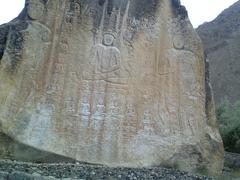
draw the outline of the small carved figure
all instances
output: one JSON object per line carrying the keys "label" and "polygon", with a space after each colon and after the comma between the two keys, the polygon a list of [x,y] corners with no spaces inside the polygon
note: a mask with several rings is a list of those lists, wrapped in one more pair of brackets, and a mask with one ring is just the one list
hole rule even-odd
{"label": "small carved figure", "polygon": [[62,42],[59,44],[60,51],[63,53],[68,53],[69,49],[68,43]]}
{"label": "small carved figure", "polygon": [[94,118],[96,119],[100,119],[104,116],[105,112],[105,108],[106,109],[104,104],[104,100],[101,96],[98,100],[96,107],[96,111],[94,113]]}
{"label": "small carved figure", "polygon": [[96,17],[97,14],[97,10],[92,8],[89,8],[89,9],[87,13],[88,16],[92,17]]}
{"label": "small carved figure", "polygon": [[70,97],[66,99],[65,102],[65,110],[68,112],[74,112],[75,110],[74,105],[74,101],[73,97]]}
{"label": "small carved figure", "polygon": [[73,6],[74,10],[75,13],[80,14],[81,12],[81,5],[80,4],[75,2]]}
{"label": "small carved figure", "polygon": [[152,119],[153,121],[151,113],[149,110],[147,110],[144,112],[143,119],[143,125],[144,131],[145,131],[151,134],[153,132],[152,123]]}
{"label": "small carved figure", "polygon": [[110,110],[111,114],[116,116],[117,114],[118,116],[121,110],[120,106],[120,102],[118,100],[114,100],[112,104],[112,106]]}
{"label": "small carved figure", "polygon": [[65,19],[66,17],[65,21],[66,19],[66,23],[72,24],[73,23],[74,13],[73,12],[69,12],[67,13]]}
{"label": "small carved figure", "polygon": [[134,116],[136,112],[135,113],[135,109],[133,105],[132,104],[128,104],[127,107],[127,115],[131,117]]}
{"label": "small carved figure", "polygon": [[38,20],[42,18],[44,11],[44,5],[39,1],[34,0],[30,0],[29,2],[28,13],[29,17],[33,19],[34,20]]}
{"label": "small carved figure", "polygon": [[90,115],[90,106],[89,101],[87,96],[83,96],[82,103],[81,102],[81,107],[80,111],[82,115],[86,116]]}
{"label": "small carved figure", "polygon": [[47,94],[52,94],[57,92],[60,91],[60,85],[56,83],[54,83],[50,84],[47,88]]}
{"label": "small carved figure", "polygon": [[56,63],[54,68],[54,72],[57,73],[63,73],[64,72],[64,68],[63,64],[57,63]]}
{"label": "small carved figure", "polygon": [[65,19],[66,23],[73,24],[74,18],[79,16],[81,13],[81,8],[80,4],[79,4],[75,2],[71,2],[70,5],[70,6],[65,16],[66,16]]}

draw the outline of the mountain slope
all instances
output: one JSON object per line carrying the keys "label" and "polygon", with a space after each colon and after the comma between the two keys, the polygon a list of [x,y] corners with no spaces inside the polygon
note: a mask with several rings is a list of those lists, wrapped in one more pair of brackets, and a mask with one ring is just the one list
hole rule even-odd
{"label": "mountain slope", "polygon": [[230,7],[222,12],[216,19],[211,22],[205,23],[197,28],[197,32],[198,32],[203,42],[206,53],[210,62],[211,84],[212,82],[214,92],[215,100],[217,105],[224,101],[225,97],[232,103],[240,99],[240,42],[240,0]]}

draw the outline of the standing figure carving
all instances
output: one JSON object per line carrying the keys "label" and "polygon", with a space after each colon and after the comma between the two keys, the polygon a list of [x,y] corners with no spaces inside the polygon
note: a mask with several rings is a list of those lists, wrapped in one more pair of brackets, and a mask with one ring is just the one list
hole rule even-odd
{"label": "standing figure carving", "polygon": [[90,110],[91,112],[90,107],[89,101],[87,96],[83,96],[82,102],[80,106],[80,114],[82,114],[84,116],[89,116],[90,114]]}

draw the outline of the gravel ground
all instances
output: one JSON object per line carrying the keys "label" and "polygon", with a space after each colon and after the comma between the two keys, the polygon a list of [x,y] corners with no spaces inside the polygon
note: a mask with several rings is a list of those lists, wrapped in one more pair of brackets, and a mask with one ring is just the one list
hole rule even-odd
{"label": "gravel ground", "polygon": [[2,160],[0,163],[0,180],[8,179],[9,180],[37,180],[44,179],[42,180],[62,179],[69,180],[73,179],[90,180],[100,179],[109,180],[117,180],[121,179],[126,180],[136,180],[140,179],[147,180],[153,180],[157,179],[166,180],[215,180],[212,178],[202,176],[192,175],[188,173],[175,170],[157,167],[145,168],[111,168],[99,165],[93,165],[74,163],[69,163],[47,164],[25,163],[21,162],[6,160]]}

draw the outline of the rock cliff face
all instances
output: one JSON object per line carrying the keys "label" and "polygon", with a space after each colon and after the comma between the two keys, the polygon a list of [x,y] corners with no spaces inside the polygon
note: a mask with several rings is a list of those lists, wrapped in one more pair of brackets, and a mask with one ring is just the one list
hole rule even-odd
{"label": "rock cliff face", "polygon": [[216,104],[219,104],[224,101],[226,97],[228,98],[231,103],[233,103],[240,99],[240,90],[239,92],[240,84],[240,53],[239,49],[240,45],[240,0],[233,5],[229,8],[224,11],[213,21],[208,23],[204,23],[203,25],[199,26],[197,30],[204,44],[204,47],[209,60],[210,66],[211,80],[213,87]]}
{"label": "rock cliff face", "polygon": [[223,152],[222,143],[216,124],[214,113],[214,107],[211,100],[211,91],[205,71],[203,51],[200,40],[188,20],[186,11],[177,0],[91,0],[27,0],[25,9],[17,19],[0,27],[1,35],[0,96],[0,117],[1,129],[5,134],[22,143],[40,150],[54,153],[85,162],[103,164],[110,166],[116,166],[139,167],[157,165],[163,165],[174,166],[184,170],[193,171],[205,170],[213,174],[220,173],[223,164],[222,159]]}

